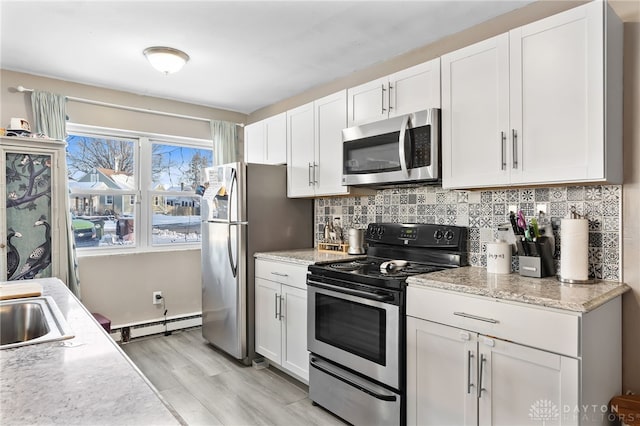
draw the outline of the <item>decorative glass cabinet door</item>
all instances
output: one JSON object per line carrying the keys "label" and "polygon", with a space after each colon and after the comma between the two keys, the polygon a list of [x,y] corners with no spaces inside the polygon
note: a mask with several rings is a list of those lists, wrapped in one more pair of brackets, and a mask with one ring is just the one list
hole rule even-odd
{"label": "decorative glass cabinet door", "polygon": [[52,169],[53,159],[51,154],[43,154],[26,152],[5,152],[5,176],[6,224],[6,280],[18,280],[47,277],[52,277],[52,217]]}

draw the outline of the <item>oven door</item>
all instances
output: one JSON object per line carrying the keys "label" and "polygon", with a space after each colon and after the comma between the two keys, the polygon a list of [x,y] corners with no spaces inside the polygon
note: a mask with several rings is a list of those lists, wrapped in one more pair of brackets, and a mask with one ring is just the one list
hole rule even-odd
{"label": "oven door", "polygon": [[427,110],[396,117],[343,130],[343,185],[358,185],[396,183],[416,181],[437,180],[439,176],[439,109]]}
{"label": "oven door", "polygon": [[400,337],[401,329],[400,306],[389,302],[398,298],[391,292],[377,291],[371,294],[359,289],[345,288],[313,280],[311,275],[308,279],[308,350],[313,353],[396,389],[400,389]]}

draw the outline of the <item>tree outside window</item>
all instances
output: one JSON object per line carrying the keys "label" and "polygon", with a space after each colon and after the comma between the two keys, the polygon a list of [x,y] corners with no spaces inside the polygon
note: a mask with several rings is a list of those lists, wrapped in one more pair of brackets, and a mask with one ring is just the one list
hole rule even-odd
{"label": "tree outside window", "polygon": [[67,160],[71,207],[71,213],[75,222],[85,227],[94,227],[97,232],[83,232],[86,241],[76,241],[78,247],[113,248],[123,248],[159,246],[169,247],[179,244],[200,243],[200,197],[195,194],[196,187],[202,183],[203,169],[212,165],[213,157],[210,142],[173,138],[168,141],[138,135],[134,138],[103,134],[79,134],[68,135]]}

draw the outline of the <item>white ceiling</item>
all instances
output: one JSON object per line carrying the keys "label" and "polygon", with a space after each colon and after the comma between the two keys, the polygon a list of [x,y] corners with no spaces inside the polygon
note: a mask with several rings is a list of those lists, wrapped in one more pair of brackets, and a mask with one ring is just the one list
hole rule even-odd
{"label": "white ceiling", "polygon": [[[247,113],[409,51],[524,5],[533,0],[313,1],[101,1],[84,0],[52,1],[0,0],[0,66],[5,69],[109,88]],[[192,58],[180,72],[166,76],[151,68],[142,53],[145,47],[163,45],[181,49]]]}

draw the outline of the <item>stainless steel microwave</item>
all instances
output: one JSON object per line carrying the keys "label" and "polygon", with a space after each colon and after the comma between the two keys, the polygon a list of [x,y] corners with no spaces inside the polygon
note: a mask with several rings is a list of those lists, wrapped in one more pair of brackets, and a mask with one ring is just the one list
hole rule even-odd
{"label": "stainless steel microwave", "polygon": [[342,185],[389,185],[424,182],[437,182],[440,177],[440,110],[434,108],[395,117],[354,127],[347,128],[342,131],[343,141],[343,162]]}

